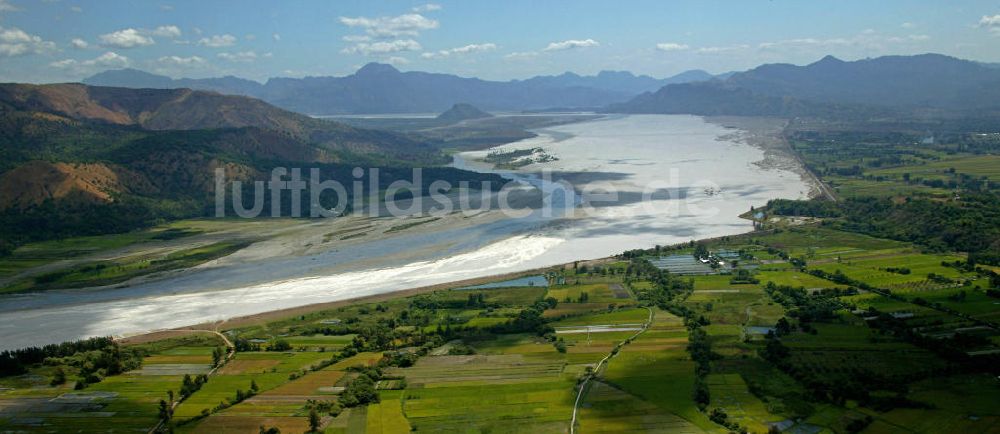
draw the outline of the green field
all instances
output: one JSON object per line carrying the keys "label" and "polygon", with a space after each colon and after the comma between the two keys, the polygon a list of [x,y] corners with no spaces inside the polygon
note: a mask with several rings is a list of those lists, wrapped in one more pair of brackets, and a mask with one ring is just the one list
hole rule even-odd
{"label": "green field", "polygon": [[[1000,319],[1000,300],[986,294],[984,271],[961,267],[963,254],[926,253],[910,245],[819,227],[805,226],[715,241],[710,248],[745,252],[740,264],[758,283],[732,283],[730,274],[667,278],[641,258],[549,269],[550,287],[445,290],[321,310],[224,331],[241,350],[213,371],[213,352],[223,344],[217,336],[205,333],[122,347],[142,351],[142,366],[73,391],[83,354],[29,366],[26,374],[0,378],[0,430],[21,432],[82,431],[145,431],[160,423],[159,402],[180,391],[184,375],[208,375],[208,381],[174,408],[170,422],[176,432],[253,432],[264,426],[290,433],[308,430],[310,409],[317,409],[322,430],[329,433],[450,432],[568,432],[581,379],[588,379],[577,409],[577,432],[766,432],[776,425],[792,432],[894,432],[957,433],[996,430],[1000,417],[994,405],[1000,394],[995,378],[966,365],[999,349],[1000,333],[990,326]],[[970,359],[949,357],[934,346],[948,341],[963,345]],[[51,386],[58,367],[68,375],[66,384]],[[777,341],[785,352],[778,361],[767,352]],[[359,390],[370,387],[369,401],[358,402]],[[783,320],[789,327],[772,337]],[[795,264],[781,257],[803,258]]]}

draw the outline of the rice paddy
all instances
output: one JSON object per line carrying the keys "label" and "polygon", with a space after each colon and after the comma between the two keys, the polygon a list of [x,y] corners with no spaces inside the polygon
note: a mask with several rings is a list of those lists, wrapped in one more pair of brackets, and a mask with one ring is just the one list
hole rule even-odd
{"label": "rice paddy", "polygon": [[[691,331],[682,318],[644,299],[657,284],[627,273],[628,261],[549,270],[548,285],[500,286],[436,292],[329,309],[225,331],[228,338],[261,346],[239,351],[217,370],[212,370],[213,352],[222,342],[209,334],[139,345],[146,350],[142,367],[74,391],[71,384],[49,386],[54,367],[40,365],[24,376],[0,378],[0,431],[146,431],[159,423],[158,403],[180,389],[184,375],[210,374],[206,383],[175,407],[171,422],[176,432],[256,432],[261,426],[294,433],[309,430],[309,409],[319,407],[323,433],[470,432],[568,432],[581,378],[593,374],[581,396],[575,431],[583,433],[630,432],[698,433],[730,431],[719,420],[750,432],[845,432],[863,422],[865,432],[991,432],[1000,428],[1000,414],[994,405],[1000,394],[995,378],[975,373],[956,373],[953,363],[931,350],[871,327],[871,312],[883,312],[930,339],[950,339],[958,334],[982,338],[971,353],[998,349],[1000,335],[987,324],[1000,319],[1000,303],[976,285],[989,284],[973,271],[950,265],[964,259],[961,255],[923,253],[903,244],[819,228],[802,228],[761,236],[739,237],[709,247],[715,251],[740,252],[737,269],[745,268],[758,283],[735,282],[730,270],[684,276],[691,286],[676,302],[692,311],[711,344],[709,372],[700,379],[689,349]],[[836,315],[787,332],[779,340],[788,351],[787,366],[779,368],[761,356],[782,317],[798,324],[793,308],[776,301],[768,291],[775,286],[802,288],[806,295],[838,290]],[[816,396],[816,384],[855,384],[858,378],[871,378],[871,400],[835,402]],[[378,400],[362,405],[345,404],[344,394],[366,371],[375,367],[382,371],[373,388]],[[825,279],[812,270],[842,274],[852,280],[892,291],[893,297]],[[512,325],[534,308],[544,329],[519,329]],[[701,409],[693,398],[700,381],[708,391],[708,404]],[[884,396],[926,404],[929,408],[888,405]],[[805,267],[792,265],[767,249],[805,259]],[[278,342],[288,345],[281,351],[266,351]],[[599,361],[608,358],[602,369],[593,372]],[[897,391],[883,383],[906,385]]]}

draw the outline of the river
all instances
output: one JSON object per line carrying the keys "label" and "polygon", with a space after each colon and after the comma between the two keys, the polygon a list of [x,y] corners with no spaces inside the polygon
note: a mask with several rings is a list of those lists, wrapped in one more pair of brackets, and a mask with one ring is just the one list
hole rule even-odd
{"label": "river", "polygon": [[[764,151],[726,138],[732,131],[693,116],[636,115],[616,116],[541,130],[537,137],[502,146],[505,150],[541,148],[556,160],[528,165],[516,171],[499,171],[503,176],[544,190],[552,210],[535,210],[529,217],[499,219],[459,229],[415,233],[374,241],[346,250],[335,250],[313,255],[270,258],[231,266],[205,269],[118,289],[58,291],[0,297],[0,349],[46,344],[96,335],[126,335],[323,302],[333,301],[612,255],[626,250],[751,231],[752,225],[738,215],[773,198],[801,198],[808,189],[797,173],[753,164],[764,159]],[[456,156],[456,166],[482,171],[492,170],[478,162],[488,151],[462,153]],[[405,260],[376,260],[407,249],[418,253]]]}

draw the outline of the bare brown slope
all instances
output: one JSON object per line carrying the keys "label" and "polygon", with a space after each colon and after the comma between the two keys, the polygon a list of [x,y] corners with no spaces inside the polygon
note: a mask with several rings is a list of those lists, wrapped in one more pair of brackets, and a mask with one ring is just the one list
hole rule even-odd
{"label": "bare brown slope", "polygon": [[0,175],[0,209],[13,206],[20,208],[38,204],[46,200],[66,200],[85,203],[107,203],[113,200],[114,195],[129,192],[150,192],[155,188],[140,175],[121,167],[100,163],[53,163],[41,161],[32,161]]}
{"label": "bare brown slope", "polygon": [[281,109],[253,98],[186,89],[133,89],[89,86],[71,83],[38,85],[24,84],[0,84],[0,104],[18,111],[50,113],[78,120],[102,122],[119,125],[133,125],[149,130],[193,130],[252,127],[275,132],[334,151],[349,151],[413,162],[440,162],[441,158],[437,151],[425,144],[394,133],[354,128],[340,123],[317,119]]}

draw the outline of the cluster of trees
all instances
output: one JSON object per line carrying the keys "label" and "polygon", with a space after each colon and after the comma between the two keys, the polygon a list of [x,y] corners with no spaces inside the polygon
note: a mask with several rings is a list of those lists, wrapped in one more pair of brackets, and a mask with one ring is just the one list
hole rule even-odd
{"label": "cluster of trees", "polygon": [[72,356],[78,353],[101,350],[117,345],[112,337],[95,337],[86,339],[38,347],[31,347],[15,350],[7,350],[0,352],[0,376],[20,375],[26,372],[29,367],[41,363],[48,358],[56,358]]}
{"label": "cluster of trees", "polygon": [[926,336],[907,323],[905,319],[898,318],[870,307],[869,314],[875,318],[866,322],[871,328],[882,334],[890,335],[928,350],[952,363],[951,367],[973,372],[988,372],[994,374],[1000,374],[1000,355],[988,355],[970,356],[967,352],[989,345],[989,341],[984,337],[977,335],[960,332],[956,332],[952,336],[943,338]]}
{"label": "cluster of trees", "polygon": [[[836,318],[835,311],[846,307],[837,297],[848,294],[839,290],[825,291],[819,291],[811,293],[800,287],[794,287],[782,285],[777,285],[769,281],[764,288],[766,292],[773,300],[786,308],[789,316],[798,320],[799,326],[803,331],[816,332],[810,324],[815,321],[827,321]],[[780,320],[778,326],[782,325]]]}
{"label": "cluster of trees", "polygon": [[721,408],[713,408],[709,415],[709,419],[717,424],[727,428],[733,433],[745,434],[748,433],[747,428],[734,421],[729,420],[728,414]]}
{"label": "cluster of trees", "polygon": [[201,389],[204,384],[208,382],[208,376],[204,374],[200,374],[192,378],[190,374],[185,374],[179,393],[181,401]]}
{"label": "cluster of trees", "polygon": [[0,376],[21,375],[34,365],[43,364],[56,367],[51,384],[55,385],[64,384],[67,380],[66,368],[74,368],[77,372],[76,389],[82,389],[91,384],[102,381],[105,377],[119,374],[141,367],[144,353],[134,348],[122,348],[111,337],[98,337],[75,341],[49,345],[42,347],[32,347],[16,350],[10,350],[0,353]]}
{"label": "cluster of trees", "polygon": [[213,367],[217,367],[221,364],[224,359],[227,351],[220,347],[213,348],[212,356],[213,360],[212,365]]}
{"label": "cluster of trees", "polygon": [[233,343],[235,351],[240,352],[252,352],[261,351],[261,347],[259,343],[253,342],[245,338],[236,338]]}
{"label": "cluster of trees", "polygon": [[365,405],[379,402],[379,397],[376,388],[376,383],[381,379],[383,374],[380,368],[376,367],[364,368],[359,370],[359,375],[347,384],[338,401],[344,407],[352,407]]}
{"label": "cluster of trees", "polygon": [[0,257],[10,254],[16,247],[29,242],[63,238],[74,236],[97,235],[126,232],[154,225],[165,221],[191,217],[201,214],[206,207],[193,201],[175,200],[157,200],[133,196],[121,196],[111,203],[98,205],[60,201],[47,200],[37,205],[21,209],[17,208],[8,208],[0,211]]}
{"label": "cluster of trees", "polygon": [[759,283],[759,279],[753,276],[753,275],[750,271],[746,269],[741,268],[734,271],[729,283],[734,284],[755,284]]}
{"label": "cluster of trees", "polygon": [[993,192],[979,192],[965,191],[956,199],[943,201],[927,198],[910,198],[900,203],[889,198],[863,197],[848,198],[836,203],[818,200],[803,201],[771,200],[767,208],[774,214],[820,217],[840,217],[827,223],[840,229],[868,234],[874,236],[916,243],[935,251],[956,251],[969,252],[971,262],[996,265],[1000,263],[1000,195]]}
{"label": "cluster of trees", "polygon": [[267,351],[279,352],[292,351],[292,346],[287,340],[281,339],[276,339],[267,346]]}

